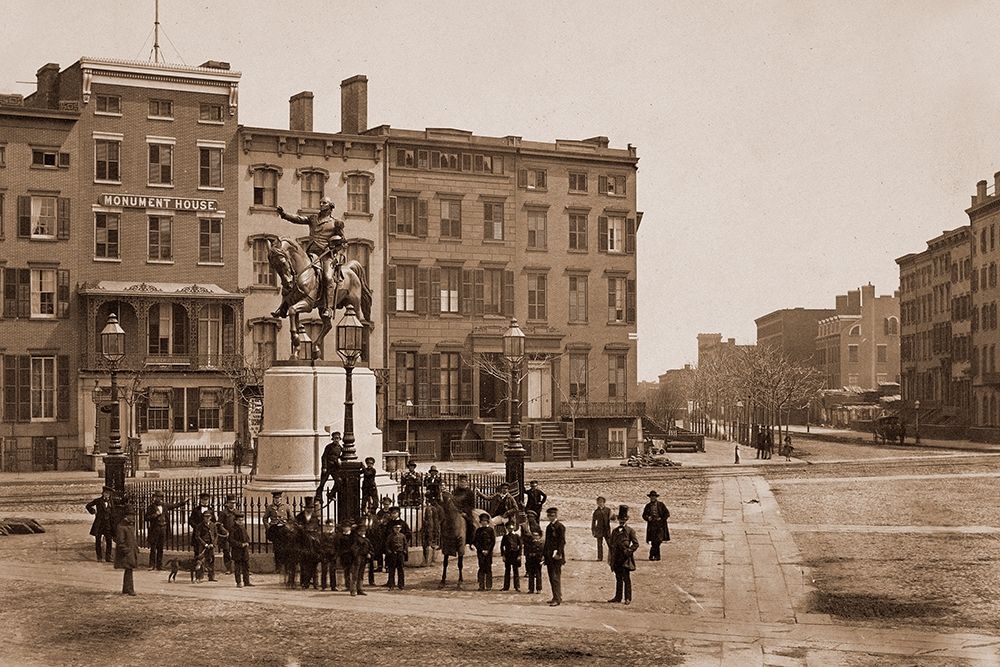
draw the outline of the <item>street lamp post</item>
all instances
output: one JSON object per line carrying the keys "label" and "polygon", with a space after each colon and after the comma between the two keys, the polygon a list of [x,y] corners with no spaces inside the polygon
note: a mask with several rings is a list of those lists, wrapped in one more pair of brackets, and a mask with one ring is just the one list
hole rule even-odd
{"label": "street lamp post", "polygon": [[[111,385],[110,392],[114,410],[120,412],[117,379],[117,367],[125,355],[125,333],[119,324],[116,314],[111,313],[100,335],[102,356],[109,365]],[[125,469],[126,457],[122,451],[119,422],[120,416],[113,413],[111,423],[112,427],[109,434],[109,449],[104,459],[105,473],[105,485],[112,489],[116,499],[120,504],[125,498]]]}
{"label": "street lamp post", "polygon": [[364,325],[357,317],[352,305],[348,305],[346,311],[336,329],[337,352],[342,358],[345,371],[345,382],[343,450],[337,484],[338,520],[360,520],[361,492],[360,485],[362,464],[358,459],[354,446],[355,438],[353,427],[353,400],[352,371],[362,353],[362,341]]}
{"label": "street lamp post", "polygon": [[521,441],[520,430],[520,414],[521,408],[518,373],[525,354],[525,335],[518,325],[516,319],[512,318],[510,326],[503,336],[503,352],[510,369],[510,424],[508,444],[504,451],[506,466],[506,480],[508,485],[516,481],[518,488],[518,499],[524,499],[524,461],[526,453]]}
{"label": "street lamp post", "polygon": [[738,442],[743,442],[743,423],[744,415],[743,411],[744,405],[743,401],[738,399],[735,405],[737,409],[736,413],[737,423],[737,431],[736,438]]}
{"label": "street lamp post", "polygon": [[407,399],[405,403],[406,411],[406,434],[405,439],[406,451],[410,452],[409,446],[410,434],[410,418],[413,406],[413,403],[411,399]]}
{"label": "street lamp post", "polygon": [[915,413],[915,444],[920,445],[920,401],[917,399],[914,403]]}

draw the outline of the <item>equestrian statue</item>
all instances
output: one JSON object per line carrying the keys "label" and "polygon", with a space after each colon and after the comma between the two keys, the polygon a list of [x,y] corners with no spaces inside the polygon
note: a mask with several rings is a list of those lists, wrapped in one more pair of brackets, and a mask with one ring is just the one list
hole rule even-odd
{"label": "equestrian statue", "polygon": [[299,321],[300,314],[319,310],[322,326],[316,340],[312,341],[312,358],[319,359],[322,353],[322,340],[332,328],[336,309],[352,305],[365,323],[371,322],[372,292],[368,285],[363,266],[356,260],[345,261],[346,242],[343,223],[333,216],[334,204],[328,197],[322,197],[318,215],[304,216],[288,214],[278,205],[277,214],[288,222],[309,226],[309,234],[305,248],[294,239],[283,237],[269,241],[268,262],[281,282],[282,301],[271,316],[288,318],[291,337],[291,359],[298,359],[300,342],[306,331]]}

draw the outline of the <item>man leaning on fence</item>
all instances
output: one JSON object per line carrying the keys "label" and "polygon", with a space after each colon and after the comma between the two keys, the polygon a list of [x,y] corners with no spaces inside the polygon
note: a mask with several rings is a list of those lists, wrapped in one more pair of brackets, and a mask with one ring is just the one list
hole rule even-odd
{"label": "man leaning on fence", "polygon": [[187,504],[187,499],[182,500],[175,503],[165,503],[163,490],[155,490],[150,503],[147,507],[145,513],[145,519],[147,523],[147,531],[149,551],[149,570],[162,570],[163,562],[163,551],[170,534],[171,525],[169,516],[169,512]]}

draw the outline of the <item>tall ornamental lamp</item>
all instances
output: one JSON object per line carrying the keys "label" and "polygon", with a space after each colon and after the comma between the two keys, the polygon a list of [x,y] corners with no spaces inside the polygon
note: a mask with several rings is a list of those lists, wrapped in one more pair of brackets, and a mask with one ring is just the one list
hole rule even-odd
{"label": "tall ornamental lamp", "polygon": [[363,351],[364,324],[357,318],[353,305],[348,305],[344,314],[336,328],[336,339],[337,351],[342,359],[345,372],[344,424],[343,445],[337,490],[338,521],[349,520],[358,521],[361,517],[361,491],[360,487],[362,468],[362,464],[358,459],[354,445],[352,372]]}
{"label": "tall ornamental lamp", "polygon": [[[118,365],[125,356],[125,332],[119,324],[115,313],[111,313],[100,335],[102,357],[109,364],[111,385],[110,392],[112,403],[111,407],[115,412],[120,410],[117,376]],[[120,502],[125,499],[125,468],[126,458],[122,450],[119,423],[119,419],[115,416],[111,421],[112,426],[109,436],[109,449],[104,459],[105,473],[105,485],[113,490],[116,500]]]}
{"label": "tall ornamental lamp", "polygon": [[920,445],[920,401],[917,399],[914,403],[915,415],[915,444]]}
{"label": "tall ornamental lamp", "polygon": [[510,367],[510,424],[508,444],[504,451],[506,464],[506,480],[508,484],[517,482],[520,500],[524,498],[524,461],[526,452],[522,445],[520,433],[520,418],[521,406],[519,386],[519,375],[520,367],[525,355],[525,335],[518,325],[517,320],[512,318],[510,326],[503,336],[503,354]]}

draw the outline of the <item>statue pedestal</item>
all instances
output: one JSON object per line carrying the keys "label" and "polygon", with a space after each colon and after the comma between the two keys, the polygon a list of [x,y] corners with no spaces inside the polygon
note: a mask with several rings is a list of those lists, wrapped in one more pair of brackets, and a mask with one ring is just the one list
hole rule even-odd
{"label": "statue pedestal", "polygon": [[[264,374],[263,423],[258,438],[256,476],[244,488],[245,498],[264,497],[269,501],[271,492],[281,490],[289,502],[298,499],[295,505],[300,507],[302,498],[314,496],[322,472],[321,455],[330,440],[326,427],[343,433],[345,385],[345,371],[341,366],[322,361],[291,361],[277,362]],[[375,459],[381,494],[395,492],[395,484],[389,480],[383,468],[381,431],[376,426],[376,378],[370,368],[358,367],[352,371],[354,436],[358,461],[362,463],[367,456]],[[327,483],[327,490],[332,486],[332,480]]]}

